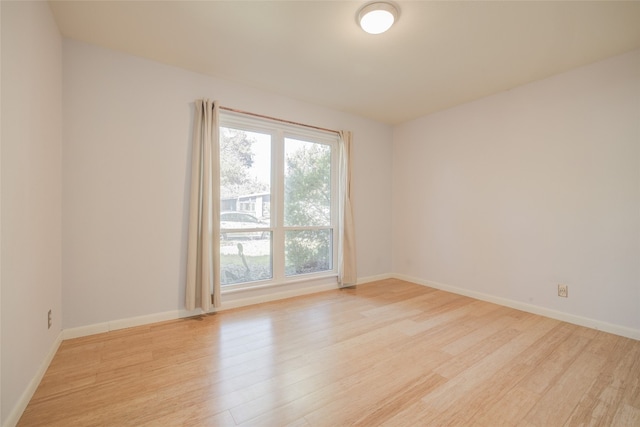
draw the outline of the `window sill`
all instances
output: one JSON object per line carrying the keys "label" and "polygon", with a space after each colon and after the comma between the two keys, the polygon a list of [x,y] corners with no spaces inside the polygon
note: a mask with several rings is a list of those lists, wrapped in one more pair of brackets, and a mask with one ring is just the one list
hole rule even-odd
{"label": "window sill", "polygon": [[263,284],[256,286],[243,286],[242,288],[224,289],[221,292],[221,306],[218,310],[214,309],[213,311],[224,310],[273,301],[326,291],[338,289],[338,282],[337,273],[318,276],[302,278],[297,280],[271,284]]}
{"label": "window sill", "polygon": [[297,277],[293,279],[288,279],[282,282],[274,283],[254,282],[241,284],[222,286],[221,289],[221,295],[227,295],[249,291],[253,290],[277,288],[300,285],[301,284],[308,284],[312,286],[316,283],[320,284],[335,283],[337,286],[337,273],[331,271],[330,273],[309,275]]}

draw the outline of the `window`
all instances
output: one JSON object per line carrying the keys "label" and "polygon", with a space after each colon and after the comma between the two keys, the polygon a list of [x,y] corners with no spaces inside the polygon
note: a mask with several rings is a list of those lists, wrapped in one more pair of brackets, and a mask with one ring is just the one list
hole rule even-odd
{"label": "window", "polygon": [[220,112],[220,257],[221,285],[227,288],[275,284],[336,274],[337,254],[337,135],[229,112]]}

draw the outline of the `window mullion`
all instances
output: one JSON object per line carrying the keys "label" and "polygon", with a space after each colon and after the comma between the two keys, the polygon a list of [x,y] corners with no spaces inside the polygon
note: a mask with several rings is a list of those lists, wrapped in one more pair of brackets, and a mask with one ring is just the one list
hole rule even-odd
{"label": "window mullion", "polygon": [[275,208],[275,217],[272,212],[274,230],[273,235],[273,264],[274,280],[281,280],[285,278],[284,257],[285,246],[284,242],[285,234],[283,227],[284,221],[284,134],[280,129],[274,133],[274,142],[272,146],[272,178],[273,198],[272,207]]}

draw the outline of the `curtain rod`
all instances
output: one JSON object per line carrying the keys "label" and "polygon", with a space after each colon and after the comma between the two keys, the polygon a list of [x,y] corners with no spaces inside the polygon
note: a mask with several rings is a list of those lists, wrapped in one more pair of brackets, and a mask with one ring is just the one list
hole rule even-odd
{"label": "curtain rod", "polygon": [[321,127],[310,125],[292,121],[277,118],[268,116],[236,109],[231,108],[223,106],[218,107],[222,110],[243,114],[265,119],[271,120],[288,124],[300,126],[314,129],[334,133],[339,135],[339,131]]}

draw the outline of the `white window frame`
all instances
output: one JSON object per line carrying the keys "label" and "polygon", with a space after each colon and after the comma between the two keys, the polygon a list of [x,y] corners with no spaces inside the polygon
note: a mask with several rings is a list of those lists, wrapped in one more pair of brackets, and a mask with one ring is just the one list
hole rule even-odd
{"label": "white window frame", "polygon": [[[339,209],[339,138],[337,134],[306,127],[229,111],[219,111],[219,128],[232,128],[250,132],[257,132],[271,135],[271,166],[270,227],[259,230],[272,232],[272,279],[222,285],[220,291],[224,294],[242,290],[293,284],[299,282],[304,282],[327,278],[338,277]],[[286,138],[327,145],[331,147],[331,218],[329,226],[290,227],[284,227],[284,150]],[[285,276],[285,231],[301,229],[330,229],[332,234],[332,269],[319,272]],[[219,244],[220,238],[214,238],[214,244]],[[254,231],[249,229],[242,231]]]}

